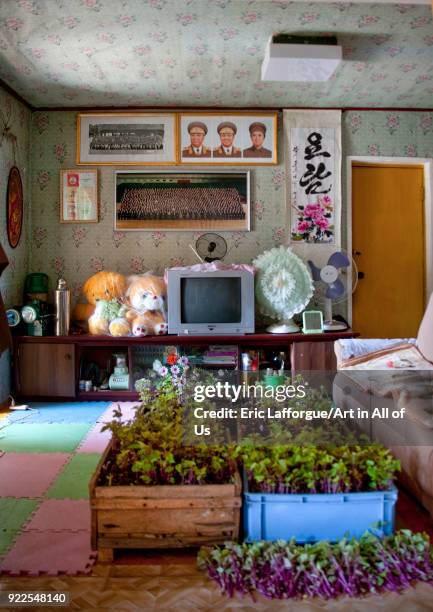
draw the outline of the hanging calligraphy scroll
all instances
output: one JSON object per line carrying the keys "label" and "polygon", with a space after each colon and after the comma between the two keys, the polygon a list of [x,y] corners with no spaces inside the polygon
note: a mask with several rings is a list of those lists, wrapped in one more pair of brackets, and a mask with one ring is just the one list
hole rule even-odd
{"label": "hanging calligraphy scroll", "polygon": [[291,243],[298,243],[340,245],[341,176],[341,111],[284,111],[285,142],[287,187],[287,199],[290,212],[289,217]]}

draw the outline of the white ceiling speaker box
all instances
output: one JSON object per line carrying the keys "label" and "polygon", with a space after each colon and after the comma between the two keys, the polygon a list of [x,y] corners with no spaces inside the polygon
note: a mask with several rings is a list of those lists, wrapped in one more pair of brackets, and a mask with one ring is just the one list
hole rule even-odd
{"label": "white ceiling speaker box", "polygon": [[306,37],[283,34],[275,34],[269,39],[262,65],[261,80],[268,81],[318,82],[328,80],[334,72],[342,60],[342,47],[338,45],[335,37],[320,36],[316,37],[310,36]]}

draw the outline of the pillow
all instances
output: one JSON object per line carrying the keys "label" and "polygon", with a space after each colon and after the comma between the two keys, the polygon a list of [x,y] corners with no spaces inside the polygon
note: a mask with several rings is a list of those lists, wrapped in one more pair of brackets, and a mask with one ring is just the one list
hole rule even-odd
{"label": "pillow", "polygon": [[427,361],[433,363],[433,293],[432,293],[421,323],[419,329],[417,339],[417,347]]}
{"label": "pillow", "polygon": [[340,355],[343,362],[344,361],[356,357],[360,357],[366,354],[375,352],[379,350],[387,349],[402,344],[415,343],[415,339],[408,338],[404,339],[382,339],[384,338],[374,339],[353,338],[351,339],[341,339],[337,341]]}

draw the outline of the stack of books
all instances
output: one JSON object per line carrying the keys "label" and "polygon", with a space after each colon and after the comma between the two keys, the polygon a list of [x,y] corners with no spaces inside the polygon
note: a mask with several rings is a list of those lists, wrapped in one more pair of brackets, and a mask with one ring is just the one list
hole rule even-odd
{"label": "stack of books", "polygon": [[203,355],[203,364],[220,365],[237,365],[238,353],[237,346],[233,345],[210,345],[208,350],[205,351]]}

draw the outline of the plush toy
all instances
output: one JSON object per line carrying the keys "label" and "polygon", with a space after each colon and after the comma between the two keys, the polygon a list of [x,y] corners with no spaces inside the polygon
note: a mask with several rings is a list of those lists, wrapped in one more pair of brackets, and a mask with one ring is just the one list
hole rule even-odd
{"label": "plush toy", "polygon": [[130,322],[133,335],[140,336],[166,334],[168,329],[166,321],[165,310],[166,285],[163,278],[155,276],[151,274],[147,274],[142,276],[133,276],[128,278],[128,287],[126,291],[126,297],[128,308],[126,315],[126,319]]}
{"label": "plush toy", "polygon": [[88,302],[93,308],[93,314],[88,318],[89,333],[93,335],[108,334],[115,336],[129,335],[131,330],[130,326],[124,315],[127,309],[121,304],[126,290],[126,278],[122,274],[106,271],[101,271],[89,278],[85,283],[83,287],[83,292]]}

